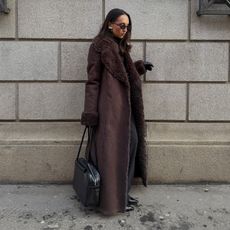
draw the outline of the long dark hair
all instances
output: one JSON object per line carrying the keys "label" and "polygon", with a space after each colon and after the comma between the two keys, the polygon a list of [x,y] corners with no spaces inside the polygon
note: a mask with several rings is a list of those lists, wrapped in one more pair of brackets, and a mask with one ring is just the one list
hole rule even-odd
{"label": "long dark hair", "polygon": [[131,18],[129,14],[123,10],[118,8],[113,8],[115,9],[110,10],[106,17],[104,22],[97,36],[110,36],[112,35],[112,31],[107,27],[109,27],[109,23],[112,23],[116,21],[119,16],[123,15],[127,15],[129,19],[129,26],[125,35],[121,40],[119,44],[120,48],[120,50],[122,53],[126,52],[130,52],[131,48],[132,47],[130,43],[132,26]]}

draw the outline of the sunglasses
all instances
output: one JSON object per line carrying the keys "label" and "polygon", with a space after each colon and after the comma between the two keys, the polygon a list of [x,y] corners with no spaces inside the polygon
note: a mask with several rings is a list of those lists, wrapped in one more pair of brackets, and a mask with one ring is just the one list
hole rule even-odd
{"label": "sunglasses", "polygon": [[131,26],[129,25],[126,26],[124,23],[119,24],[113,23],[114,24],[120,27],[120,29],[125,30],[125,29],[130,30]]}

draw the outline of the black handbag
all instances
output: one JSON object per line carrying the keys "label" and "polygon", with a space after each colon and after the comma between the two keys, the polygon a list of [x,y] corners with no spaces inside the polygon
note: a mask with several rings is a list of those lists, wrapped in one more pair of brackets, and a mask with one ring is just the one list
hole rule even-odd
{"label": "black handbag", "polygon": [[[82,204],[86,207],[91,206],[98,206],[99,204],[100,182],[100,175],[97,169],[89,159],[90,157],[90,149],[91,151],[93,133],[94,131],[92,127],[86,126],[83,134],[81,142],[75,162],[74,171],[73,183],[73,187],[76,192],[77,196]],[[85,134],[85,133],[88,128],[88,139],[86,149],[85,158],[81,157],[79,158],[80,153]],[[97,156],[96,159],[97,161]]]}

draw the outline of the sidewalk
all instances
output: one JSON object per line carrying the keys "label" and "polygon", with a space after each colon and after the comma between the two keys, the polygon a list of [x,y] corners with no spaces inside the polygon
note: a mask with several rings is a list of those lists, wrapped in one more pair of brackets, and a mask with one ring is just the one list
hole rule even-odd
{"label": "sidewalk", "polygon": [[188,230],[192,229],[223,230],[230,230],[230,185],[203,185],[152,185],[147,188],[140,186],[132,186],[132,195],[139,198],[140,204],[133,212],[121,214],[111,217],[105,217],[90,210],[83,209],[77,200],[71,185],[0,185],[0,230],[49,230],[53,229],[70,230],[79,229],[88,230],[110,229],[149,230],[154,229],[161,230]]}

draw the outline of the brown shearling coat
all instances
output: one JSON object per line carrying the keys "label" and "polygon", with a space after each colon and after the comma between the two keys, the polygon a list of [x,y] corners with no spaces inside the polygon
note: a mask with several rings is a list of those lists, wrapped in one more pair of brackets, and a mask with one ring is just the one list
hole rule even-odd
{"label": "brown shearling coat", "polygon": [[[97,154],[98,167],[101,177],[101,185],[99,210],[106,215],[111,215],[117,212],[124,212],[127,198],[128,173],[130,137],[131,109],[132,109],[135,120],[138,136],[138,144],[135,165],[135,173],[134,177],[141,177],[144,185],[147,186],[147,164],[146,143],[145,139],[146,135],[146,125],[144,119],[144,111],[142,93],[142,89],[140,75],[146,73],[142,59],[134,63],[129,54],[126,54],[127,66],[128,71],[126,70],[119,52],[118,44],[110,37],[101,37],[97,36],[93,41],[89,48],[87,69],[88,79],[85,85],[85,96],[84,109],[81,119],[81,124],[86,125],[95,126],[94,144],[91,154],[93,155]],[[131,77],[129,81],[127,71]],[[92,156],[93,162],[96,156]]]}

